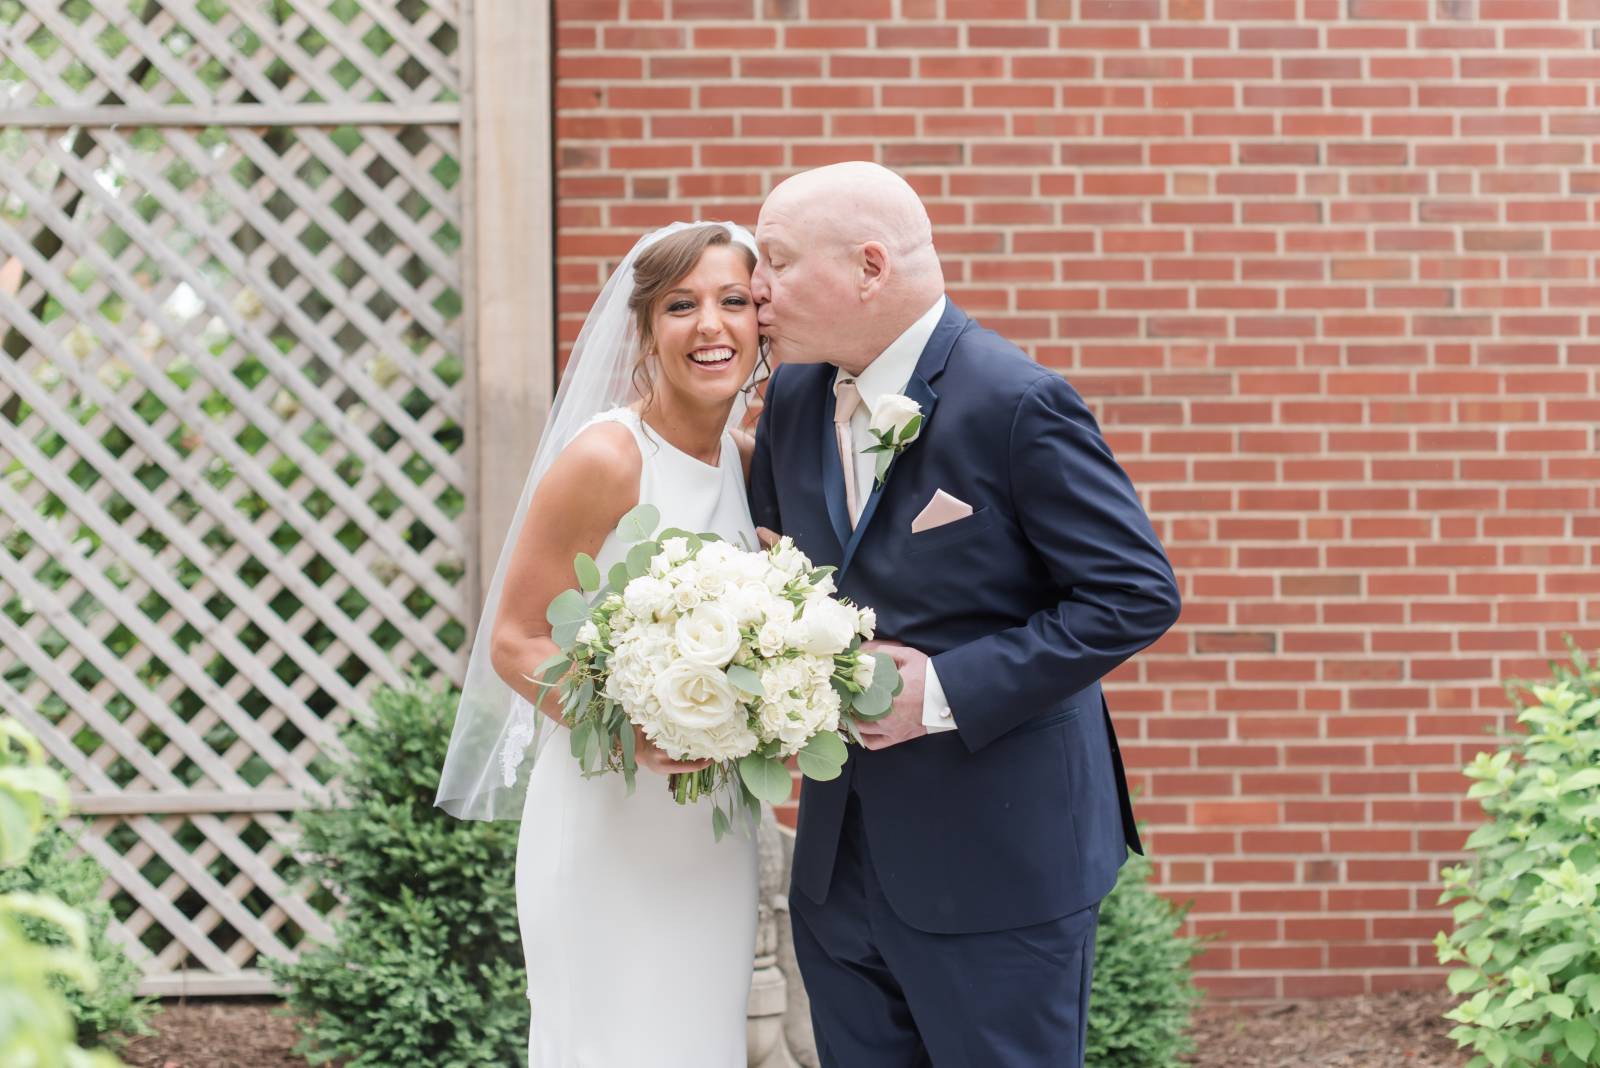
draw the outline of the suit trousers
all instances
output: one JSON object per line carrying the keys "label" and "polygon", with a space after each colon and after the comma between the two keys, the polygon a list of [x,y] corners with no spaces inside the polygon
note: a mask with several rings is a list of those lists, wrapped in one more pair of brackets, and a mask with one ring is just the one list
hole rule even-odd
{"label": "suit trousers", "polygon": [[820,906],[801,893],[791,893],[791,914],[797,958],[808,993],[823,1068],[1082,1068],[1099,903],[1045,923],[1016,929],[970,934],[932,934],[912,928],[896,916],[877,879],[857,797],[851,792],[827,901]]}

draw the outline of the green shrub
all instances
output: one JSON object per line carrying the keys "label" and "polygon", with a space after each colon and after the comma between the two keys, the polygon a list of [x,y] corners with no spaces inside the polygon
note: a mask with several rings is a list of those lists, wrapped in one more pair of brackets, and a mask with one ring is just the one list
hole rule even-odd
{"label": "green shrub", "polygon": [[[102,1051],[88,1052],[76,1045],[72,1008],[58,986],[63,979],[90,993],[98,983],[94,962],[90,959],[88,926],[82,914],[47,893],[13,890],[0,895],[0,1064],[53,1068],[119,1068],[116,1058]],[[29,859],[37,835],[50,817],[52,804],[59,813],[69,797],[66,783],[46,765],[42,746],[13,719],[0,718],[0,872]],[[30,937],[28,928],[44,924],[60,933],[59,945],[44,945]]]}
{"label": "green shrub", "polygon": [[307,876],[344,908],[332,944],[302,947],[299,962],[267,964],[292,1009],[303,1018],[301,1052],[315,1065],[339,1056],[352,1066],[444,1067],[524,1065],[530,1012],[517,923],[513,880],[518,824],[510,822],[457,821],[432,806],[458,697],[453,690],[427,688],[415,680],[408,689],[377,692],[370,716],[343,736],[352,758],[341,771],[341,789],[350,806],[299,814]]}
{"label": "green shrub", "polygon": [[1478,1052],[1468,1067],[1542,1065],[1570,1068],[1600,1065],[1600,769],[1600,673],[1574,651],[1574,670],[1557,667],[1553,684],[1529,686],[1534,699],[1517,718],[1528,730],[1508,740],[1495,754],[1481,753],[1463,771],[1473,782],[1467,797],[1480,800],[1489,818],[1466,842],[1473,863],[1444,870],[1442,903],[1454,901],[1454,931],[1435,938],[1440,962],[1464,964],[1447,978],[1451,993],[1470,996],[1446,1016],[1459,1024],[1450,1035]]}
{"label": "green shrub", "polygon": [[[107,932],[112,916],[110,906],[98,896],[106,874],[95,860],[71,851],[78,836],[54,822],[46,824],[24,864],[0,871],[0,893],[20,891],[51,896],[81,914],[87,923],[88,951],[100,978],[92,991],[64,982],[59,984],[69,1001],[80,1045],[121,1044],[124,1038],[152,1033],[147,1021],[154,1010],[154,1000],[135,997],[140,971]],[[44,945],[65,947],[69,940],[59,928],[33,919],[22,919],[22,927],[33,940]]]}
{"label": "green shrub", "polygon": [[1098,1068],[1174,1068],[1193,1047],[1188,1035],[1192,1009],[1199,996],[1190,972],[1190,961],[1200,950],[1200,940],[1178,935],[1187,908],[1175,906],[1154,892],[1149,885],[1152,864],[1142,856],[1130,855],[1112,892],[1103,901],[1100,912],[1090,1006],[1085,1064]]}

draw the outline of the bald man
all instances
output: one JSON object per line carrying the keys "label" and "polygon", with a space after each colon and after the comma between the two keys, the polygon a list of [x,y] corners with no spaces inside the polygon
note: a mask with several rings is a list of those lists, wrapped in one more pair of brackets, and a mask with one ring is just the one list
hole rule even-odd
{"label": "bald man", "polygon": [[774,188],[760,212],[753,291],[778,370],[769,382],[750,477],[751,512],[759,525],[790,535],[818,566],[834,566],[840,594],[877,611],[879,647],[895,658],[905,684],[888,717],[868,727],[839,779],[804,783],[790,901],[795,940],[824,1066],[855,1068],[1082,1065],[1098,906],[1138,836],[1100,679],[1172,626],[1180,606],[1172,570],[1132,487],[1074,388],[949,302],[925,207],[904,179],[872,163],[847,163],[798,174]]}

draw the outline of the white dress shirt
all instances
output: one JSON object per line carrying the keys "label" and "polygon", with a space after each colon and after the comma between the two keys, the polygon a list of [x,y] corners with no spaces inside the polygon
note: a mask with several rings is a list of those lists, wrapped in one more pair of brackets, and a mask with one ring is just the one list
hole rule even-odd
{"label": "white dress shirt", "polygon": [[[874,442],[869,433],[871,415],[883,397],[902,394],[910,380],[925,346],[945,311],[946,299],[942,294],[934,305],[872,361],[855,380],[862,402],[851,417],[850,428],[855,450],[855,483],[857,487],[858,512],[871,494],[878,454],[865,452]],[[923,705],[923,724],[930,733],[956,729],[953,714],[930,659],[926,671]],[[838,370],[834,380],[849,376]]]}

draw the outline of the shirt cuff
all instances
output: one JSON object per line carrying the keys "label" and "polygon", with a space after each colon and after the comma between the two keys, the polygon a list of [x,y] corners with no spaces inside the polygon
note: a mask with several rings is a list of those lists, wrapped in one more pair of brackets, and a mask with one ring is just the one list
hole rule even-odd
{"label": "shirt cuff", "polygon": [[922,723],[929,734],[957,729],[957,725],[931,659],[926,664]]}

